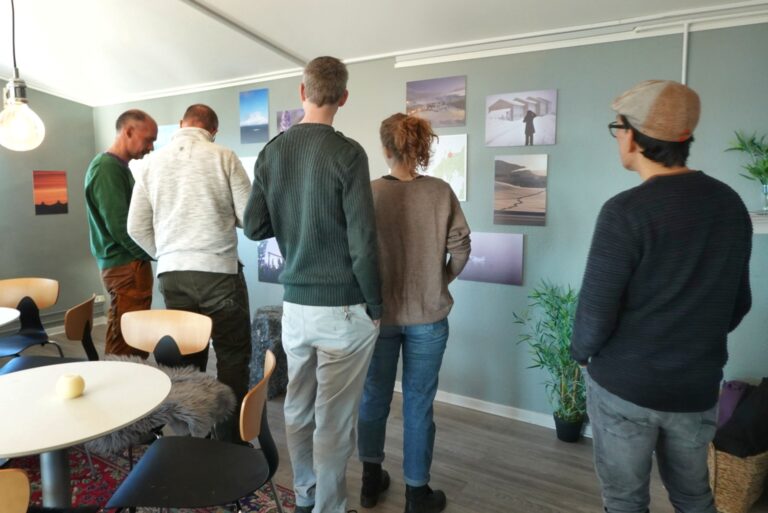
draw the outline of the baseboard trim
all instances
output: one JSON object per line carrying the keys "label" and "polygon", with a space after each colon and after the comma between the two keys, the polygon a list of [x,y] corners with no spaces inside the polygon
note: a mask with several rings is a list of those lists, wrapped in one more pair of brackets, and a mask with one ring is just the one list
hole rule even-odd
{"label": "baseboard trim", "polygon": [[[480,412],[520,421],[554,430],[555,427],[552,415],[495,403],[461,395],[438,390],[435,400],[438,402],[450,405],[469,409]],[[587,425],[584,431],[584,436],[592,438],[591,426]],[[395,391],[402,393],[402,383],[396,380],[395,387]]]}

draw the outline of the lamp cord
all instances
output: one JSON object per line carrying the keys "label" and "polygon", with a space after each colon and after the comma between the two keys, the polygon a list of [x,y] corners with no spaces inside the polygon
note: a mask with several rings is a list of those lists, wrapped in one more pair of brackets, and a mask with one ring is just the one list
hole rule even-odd
{"label": "lamp cord", "polygon": [[14,0],[11,0],[12,20],[11,18],[12,24],[12,54],[13,58],[14,78],[18,79],[19,77],[16,60],[15,35],[15,11]]}

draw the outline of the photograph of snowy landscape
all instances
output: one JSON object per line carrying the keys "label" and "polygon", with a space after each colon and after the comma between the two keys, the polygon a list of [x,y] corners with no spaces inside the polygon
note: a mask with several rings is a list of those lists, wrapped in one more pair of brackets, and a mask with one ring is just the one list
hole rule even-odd
{"label": "photograph of snowy landscape", "polygon": [[542,226],[546,224],[547,154],[540,155],[521,155],[499,156],[495,157],[494,187],[494,224],[513,225],[529,225]]}
{"label": "photograph of snowy landscape", "polygon": [[437,141],[432,144],[432,154],[429,167],[422,170],[423,174],[439,178],[448,183],[457,197],[459,201],[466,201],[467,181],[467,134],[458,135],[441,135]]}
{"label": "photograph of snowy landscape", "polygon": [[446,127],[460,127],[465,125],[466,119],[466,76],[454,76],[434,79],[406,82],[406,110],[408,115],[415,115],[431,122],[433,128]]}
{"label": "photograph of snowy landscape", "polygon": [[258,279],[260,282],[273,283],[279,283],[279,277],[284,267],[285,262],[275,238],[272,238],[258,242]]}
{"label": "photograph of snowy landscape", "polygon": [[529,91],[493,95],[486,97],[486,146],[512,146],[545,145],[556,144],[557,89]]}

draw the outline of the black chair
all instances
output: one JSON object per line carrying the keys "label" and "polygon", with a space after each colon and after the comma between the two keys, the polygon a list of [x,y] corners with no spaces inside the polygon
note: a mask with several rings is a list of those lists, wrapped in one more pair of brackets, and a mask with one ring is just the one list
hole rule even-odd
{"label": "black chair", "polygon": [[[86,301],[67,310],[64,319],[64,328],[66,338],[72,341],[80,341],[82,345],[88,360],[93,361],[100,360],[92,339],[93,310],[95,295]],[[22,355],[8,361],[0,370],[0,376],[22,370],[57,364],[82,361],[80,358],[67,358],[51,356],[28,356]]]}
{"label": "black chair", "polygon": [[275,356],[268,350],[265,359],[264,378],[250,390],[243,400],[240,417],[240,431],[242,440],[247,442],[257,437],[260,446],[257,450],[251,445],[242,445],[205,438],[168,436],[160,439],[152,445],[123,482],[107,504],[106,509],[118,509],[144,507],[173,508],[200,508],[235,503],[240,512],[239,500],[257,490],[269,481],[280,513],[283,508],[272,479],[279,465],[278,451],[269,429],[266,411],[266,398],[268,381],[275,367]]}
{"label": "black chair", "polygon": [[61,348],[54,342],[49,340],[48,336],[42,324],[39,311],[55,304],[58,299],[59,289],[58,281],[45,278],[16,278],[0,280],[0,306],[19,309],[20,315],[20,328],[16,333],[0,337],[0,357],[9,357],[18,356],[25,350],[36,345],[55,344],[60,356],[64,356]]}

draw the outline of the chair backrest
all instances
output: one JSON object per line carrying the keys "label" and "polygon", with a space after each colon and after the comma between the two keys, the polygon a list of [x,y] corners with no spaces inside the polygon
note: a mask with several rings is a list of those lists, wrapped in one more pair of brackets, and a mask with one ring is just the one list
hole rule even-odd
{"label": "chair backrest", "polygon": [[17,278],[0,280],[0,306],[16,308],[21,300],[25,297],[30,297],[39,309],[44,309],[54,305],[57,302],[59,293],[59,285],[58,281],[52,279],[31,277],[25,278]]}
{"label": "chair backrest", "polygon": [[26,513],[29,505],[30,495],[30,486],[28,476],[23,470],[11,468],[9,469],[0,469],[0,513]]}
{"label": "chair backrest", "polygon": [[166,335],[159,340],[153,352],[154,359],[159,365],[163,365],[169,367],[175,367],[194,366],[202,372],[206,371],[210,344],[206,344],[205,348],[200,352],[188,354],[182,354],[177,343],[171,335]]}
{"label": "chair backrest", "polygon": [[97,361],[99,357],[92,340],[91,333],[93,322],[93,310],[95,299],[95,294],[91,298],[67,310],[65,314],[64,321],[65,335],[70,340],[79,340],[82,344],[87,356],[90,361]]}
{"label": "chair backrest", "polygon": [[271,351],[267,350],[265,355],[264,370],[263,378],[253,387],[250,390],[243,399],[240,415],[240,431],[243,441],[249,441],[258,437],[260,433],[262,416],[267,396],[268,382],[276,366],[276,359],[274,355]]}
{"label": "chair backrest", "polygon": [[197,353],[205,349],[209,342],[212,329],[212,320],[204,315],[186,311],[158,309],[128,312],[124,313],[121,318],[121,329],[124,339],[128,345],[150,353],[154,351],[159,341],[165,336],[171,336],[176,343],[182,355]]}
{"label": "chair backrest", "polygon": [[270,431],[266,411],[268,386],[269,380],[276,366],[276,359],[273,353],[267,349],[265,357],[263,378],[247,393],[242,402],[240,417],[240,433],[243,441],[249,442],[258,437],[260,447],[268,463],[270,480],[275,473],[279,463],[278,450]]}

